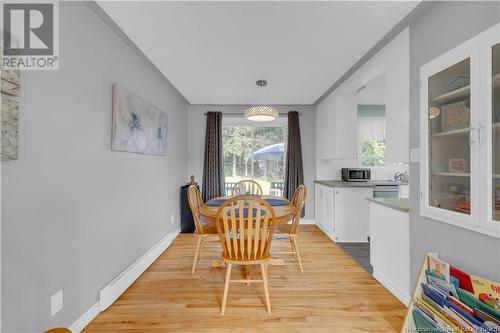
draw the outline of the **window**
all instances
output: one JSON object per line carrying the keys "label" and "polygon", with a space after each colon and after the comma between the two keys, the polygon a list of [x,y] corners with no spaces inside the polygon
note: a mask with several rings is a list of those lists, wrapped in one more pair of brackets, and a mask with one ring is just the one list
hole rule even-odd
{"label": "window", "polygon": [[284,119],[278,119],[270,123],[263,124],[259,124],[238,118],[225,118],[223,121],[223,129],[222,133],[223,139],[225,184],[226,195],[230,195],[233,185],[237,182],[244,179],[250,179],[254,180],[260,184],[264,194],[282,195],[284,180],[284,168],[286,147],[285,143],[286,135],[286,127]]}
{"label": "window", "polygon": [[367,167],[386,166],[386,152],[385,129],[386,125],[385,116],[385,105],[358,105],[358,155],[360,158],[360,166]]}

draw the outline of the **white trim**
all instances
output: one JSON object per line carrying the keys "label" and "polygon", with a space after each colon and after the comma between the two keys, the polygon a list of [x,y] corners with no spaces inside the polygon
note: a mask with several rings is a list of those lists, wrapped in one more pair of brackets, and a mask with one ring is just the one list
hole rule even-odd
{"label": "white trim", "polygon": [[99,302],[97,302],[70,326],[69,328],[72,333],[80,333],[100,312],[100,306]]}
{"label": "white trim", "polygon": [[164,251],[168,248],[175,237],[181,232],[179,228],[174,231],[170,232],[159,241],[150,249],[139,258],[121,273],[106,286],[100,290],[100,311],[104,311],[140,276]]}
{"label": "white trim", "polygon": [[300,225],[314,225],[316,224],[314,219],[301,219],[300,221]]}
{"label": "white trim", "polygon": [[379,282],[397,298],[401,302],[407,307],[409,306],[411,298],[403,292],[392,282],[379,272],[375,270],[374,269],[372,276]]}

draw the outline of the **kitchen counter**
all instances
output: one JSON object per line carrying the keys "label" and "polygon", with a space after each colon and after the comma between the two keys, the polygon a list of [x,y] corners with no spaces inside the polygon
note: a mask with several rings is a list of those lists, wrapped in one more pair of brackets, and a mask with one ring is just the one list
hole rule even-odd
{"label": "kitchen counter", "polygon": [[402,212],[407,213],[409,212],[409,199],[407,198],[367,198],[368,201],[382,205]]}
{"label": "kitchen counter", "polygon": [[347,182],[339,180],[315,180],[315,183],[330,187],[374,187],[378,185],[408,185],[408,182],[394,181],[372,180],[364,182]]}

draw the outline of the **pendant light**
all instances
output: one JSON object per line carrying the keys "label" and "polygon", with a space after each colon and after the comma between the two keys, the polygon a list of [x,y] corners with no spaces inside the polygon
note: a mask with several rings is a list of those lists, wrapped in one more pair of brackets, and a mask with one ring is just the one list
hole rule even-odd
{"label": "pendant light", "polygon": [[[256,106],[253,106],[247,109],[244,114],[245,118],[252,121],[259,121],[261,122],[266,121],[270,121],[275,120],[278,116],[278,110],[271,106],[260,105]],[[264,88],[268,85],[266,80],[259,80],[255,83],[259,87]]]}

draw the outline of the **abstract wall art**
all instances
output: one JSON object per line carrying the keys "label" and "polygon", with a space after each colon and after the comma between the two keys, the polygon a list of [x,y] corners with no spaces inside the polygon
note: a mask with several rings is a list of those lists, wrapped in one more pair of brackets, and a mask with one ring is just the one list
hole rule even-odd
{"label": "abstract wall art", "polygon": [[113,114],[112,137],[112,150],[147,154],[154,155],[166,155],[167,145],[167,127],[168,123],[167,114],[145,100],[141,97],[129,91],[120,85],[116,83],[113,86]]}
{"label": "abstract wall art", "polygon": [[1,114],[0,112],[1,144],[0,150],[1,152],[1,160],[18,160],[19,114],[20,79],[20,70],[1,70],[0,79],[1,105],[0,103]]}

